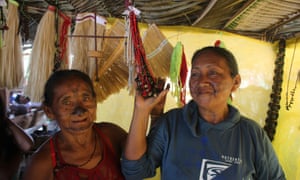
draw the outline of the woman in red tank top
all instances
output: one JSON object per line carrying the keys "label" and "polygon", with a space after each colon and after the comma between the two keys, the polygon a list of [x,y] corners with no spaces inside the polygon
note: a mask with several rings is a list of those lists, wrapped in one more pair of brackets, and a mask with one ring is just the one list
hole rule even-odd
{"label": "woman in red tank top", "polygon": [[52,74],[46,83],[44,93],[43,109],[49,118],[57,121],[60,131],[56,134],[46,143],[42,146],[38,152],[33,155],[31,161],[25,171],[24,175],[24,179],[32,180],[63,179],[94,179],[117,180],[124,179],[120,169],[120,158],[123,146],[127,135],[126,131],[118,126],[111,123],[93,123],[96,119],[96,111],[97,107],[96,96],[92,82],[88,75],[77,70],[60,70]]}

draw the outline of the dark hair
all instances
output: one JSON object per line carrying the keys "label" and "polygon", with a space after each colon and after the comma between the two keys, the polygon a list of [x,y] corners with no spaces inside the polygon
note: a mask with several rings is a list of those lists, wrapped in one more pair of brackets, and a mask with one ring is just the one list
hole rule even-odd
{"label": "dark hair", "polygon": [[237,62],[234,56],[231,52],[224,48],[212,46],[208,46],[206,47],[205,47],[196,51],[193,55],[192,59],[192,63],[202,54],[205,52],[212,52],[219,56],[223,57],[225,59],[228,66],[230,70],[232,78],[233,77],[240,73],[239,72]]}
{"label": "dark hair", "polygon": [[80,79],[87,83],[90,88],[91,88],[92,94],[95,98],[96,96],[96,94],[94,88],[93,83],[89,76],[83,72],[82,72],[78,70],[72,69],[70,70],[60,70],[53,73],[48,79],[45,85],[44,90],[44,102],[42,102],[46,105],[52,105],[53,101],[54,92],[54,88],[64,82],[71,79],[71,78],[75,78]]}
{"label": "dark hair", "polygon": [[15,102],[20,103],[20,100],[21,96],[22,95],[18,94],[17,95],[15,98]]}
{"label": "dark hair", "polygon": [[15,102],[17,102],[19,104],[23,104],[23,102],[21,100],[22,97],[28,101],[29,103],[30,99],[30,98],[26,96],[20,95],[22,94],[17,94],[17,96],[15,98]]}

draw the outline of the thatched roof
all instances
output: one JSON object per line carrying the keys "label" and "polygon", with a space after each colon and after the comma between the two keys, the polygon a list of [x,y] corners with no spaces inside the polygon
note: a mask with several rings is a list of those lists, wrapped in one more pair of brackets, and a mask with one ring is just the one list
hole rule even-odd
{"label": "thatched roof", "polygon": [[[157,25],[169,25],[167,26],[180,25],[198,27],[202,28],[222,30],[260,39],[273,42],[281,38],[289,39],[298,35],[300,31],[300,0],[207,0],[186,0],[182,1],[176,0],[135,0],[133,3],[135,7],[141,11],[141,15],[140,22],[149,23],[154,23]],[[23,32],[27,33],[26,37],[31,38],[35,34],[34,30],[40,19],[45,12],[49,4],[57,6],[64,13],[73,17],[78,13],[85,12],[94,12],[105,17],[111,17],[122,18],[122,14],[125,9],[125,5],[127,1],[113,0],[19,0],[20,4],[20,11],[22,15]]]}

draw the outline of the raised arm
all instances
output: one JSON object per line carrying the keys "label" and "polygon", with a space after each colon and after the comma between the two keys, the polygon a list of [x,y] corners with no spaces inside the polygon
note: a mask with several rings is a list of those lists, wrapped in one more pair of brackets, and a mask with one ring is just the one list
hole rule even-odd
{"label": "raised arm", "polygon": [[21,150],[25,152],[29,151],[34,145],[34,141],[32,137],[28,134],[19,126],[11,120],[10,119],[6,119],[8,126],[12,134],[13,135],[16,142],[16,143]]}
{"label": "raised arm", "polygon": [[161,91],[161,93],[156,97],[152,97],[145,99],[141,96],[139,92],[136,92],[134,106],[134,110],[132,119],[125,147],[124,156],[127,160],[136,160],[140,158],[146,151],[147,147],[146,136],[148,125],[149,116],[155,106],[160,105],[165,101],[166,96],[168,92],[168,89]]}
{"label": "raised arm", "polygon": [[31,179],[38,180],[45,180],[54,179],[53,176],[53,170],[52,157],[51,155],[49,142],[46,142],[41,148],[39,151],[34,153],[31,157],[27,163],[24,173],[22,177],[23,180],[33,180]]}

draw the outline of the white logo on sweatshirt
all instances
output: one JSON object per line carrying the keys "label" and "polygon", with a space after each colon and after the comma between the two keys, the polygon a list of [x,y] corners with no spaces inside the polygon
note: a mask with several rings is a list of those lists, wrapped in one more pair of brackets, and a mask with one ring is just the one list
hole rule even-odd
{"label": "white logo on sweatshirt", "polygon": [[225,170],[231,166],[232,164],[224,162],[211,160],[207,159],[203,159],[202,162],[200,173],[199,180],[211,180],[216,177],[220,174]]}

